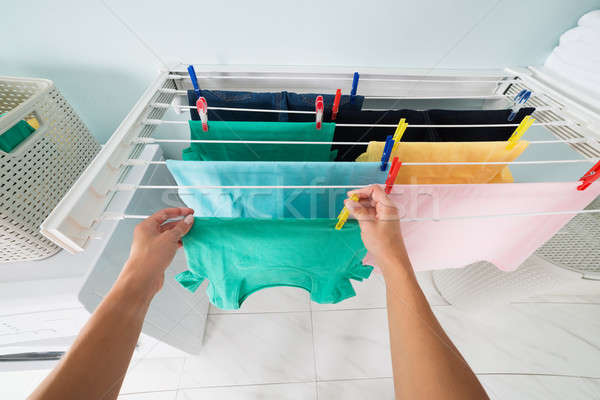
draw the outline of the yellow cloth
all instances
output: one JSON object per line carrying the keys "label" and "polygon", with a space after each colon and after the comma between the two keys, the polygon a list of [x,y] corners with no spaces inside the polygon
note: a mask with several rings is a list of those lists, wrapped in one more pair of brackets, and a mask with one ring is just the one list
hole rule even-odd
{"label": "yellow cloth", "polygon": [[[401,162],[509,162],[517,158],[527,147],[529,143],[521,140],[512,150],[506,150],[507,142],[400,142],[390,157],[390,163],[396,155]],[[429,166],[411,166],[401,165],[395,183],[400,184],[464,184],[497,183],[513,183],[513,177],[507,165],[500,164],[492,165],[451,165]],[[366,151],[355,160],[361,162],[380,162],[385,142],[370,142]]]}

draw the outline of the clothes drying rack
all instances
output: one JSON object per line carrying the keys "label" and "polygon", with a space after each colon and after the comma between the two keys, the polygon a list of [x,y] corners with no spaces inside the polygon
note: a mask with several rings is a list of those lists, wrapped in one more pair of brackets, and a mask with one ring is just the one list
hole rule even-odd
{"label": "clothes drying rack", "polygon": [[[358,92],[368,100],[460,100],[505,101],[504,107],[511,108],[514,96],[525,88],[533,92],[528,104],[536,107],[534,125],[543,126],[554,135],[555,140],[531,141],[537,145],[563,142],[582,155],[583,159],[499,162],[404,163],[403,165],[509,165],[579,163],[589,163],[591,168],[600,159],[600,102],[592,97],[563,86],[561,82],[536,68],[507,69],[490,73],[471,71],[402,71],[362,70]],[[184,187],[159,185],[132,185],[124,182],[132,168],[153,164],[164,164],[164,161],[146,161],[138,158],[145,145],[157,143],[266,143],[251,141],[213,141],[152,138],[158,125],[173,124],[187,124],[187,121],[175,121],[162,119],[171,107],[177,114],[195,107],[187,105],[187,91],[192,85],[185,65],[177,65],[161,73],[142,96],[88,168],[40,227],[42,233],[63,248],[74,253],[84,251],[87,243],[103,220],[147,217],[143,215],[116,214],[106,211],[112,199],[124,192],[158,189],[175,189]],[[353,71],[346,69],[320,69],[273,67],[233,67],[195,66],[199,84],[203,89],[261,91],[293,91],[302,93],[334,94],[339,87],[347,94],[352,83]],[[256,189],[289,188],[356,188],[361,186],[221,186],[208,185],[186,187],[207,189],[216,188]],[[457,217],[465,218],[596,213],[600,210],[570,210],[516,214]],[[490,125],[410,125],[414,127],[432,127],[449,129],[474,127],[515,126],[519,125],[509,123]],[[333,144],[330,142],[275,142],[279,144]],[[236,109],[242,111],[275,112],[293,112],[276,110]],[[231,110],[235,109],[207,105],[208,109]],[[364,145],[369,143],[337,142],[335,144]],[[299,111],[305,114],[315,114],[315,111]],[[375,125],[381,127],[396,127],[396,125]],[[359,124],[339,124],[353,126],[367,126]],[[581,177],[575,175],[572,181],[576,181]]]}

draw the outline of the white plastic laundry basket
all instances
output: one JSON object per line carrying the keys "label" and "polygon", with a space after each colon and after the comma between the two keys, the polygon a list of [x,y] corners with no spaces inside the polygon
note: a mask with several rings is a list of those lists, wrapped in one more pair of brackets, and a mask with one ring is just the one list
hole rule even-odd
{"label": "white plastic laundry basket", "polygon": [[39,124],[39,128],[8,153],[0,149],[0,263],[41,259],[56,253],[60,248],[39,234],[39,226],[98,152],[100,147],[81,120],[51,81],[43,79],[0,77],[0,126],[0,136],[21,121],[35,118]]}

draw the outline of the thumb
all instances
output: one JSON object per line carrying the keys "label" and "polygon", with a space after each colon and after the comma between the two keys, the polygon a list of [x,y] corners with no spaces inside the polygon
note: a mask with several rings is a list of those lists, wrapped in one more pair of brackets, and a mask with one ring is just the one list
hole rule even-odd
{"label": "thumb", "polygon": [[178,241],[189,232],[194,222],[194,218],[193,214],[189,214],[184,218],[176,223],[172,228],[165,232],[165,234],[169,235],[175,240],[173,241]]}

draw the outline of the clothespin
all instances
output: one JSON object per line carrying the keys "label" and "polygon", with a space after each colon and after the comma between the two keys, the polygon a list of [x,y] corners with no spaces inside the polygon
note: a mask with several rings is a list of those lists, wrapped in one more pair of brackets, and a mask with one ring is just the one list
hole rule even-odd
{"label": "clothespin", "polygon": [[196,103],[196,107],[201,119],[203,131],[206,132],[208,131],[208,124],[207,107],[207,103],[204,97],[199,97]]}
{"label": "clothespin", "polygon": [[405,118],[402,118],[399,122],[395,132],[393,136],[394,141],[394,145],[392,151],[392,152],[395,151],[408,125],[405,121]]}
{"label": "clothespin", "polygon": [[506,149],[509,150],[513,149],[520,139],[531,125],[535,122],[535,119],[530,116],[526,116],[517,127],[511,136],[508,140]]}
{"label": "clothespin", "polygon": [[394,136],[390,135],[386,137],[386,141],[384,147],[381,160],[381,165],[380,167],[381,171],[385,171],[387,169],[387,165],[393,149],[394,143],[393,137]]}
{"label": "clothespin", "polygon": [[353,76],[353,80],[352,85],[350,96],[350,103],[353,103],[355,97],[357,93],[357,90],[359,78],[359,73],[357,72],[355,72]]}
{"label": "clothespin", "polygon": [[316,121],[316,129],[319,130],[321,129],[323,117],[324,109],[324,105],[323,96],[319,95],[320,96],[317,96],[315,101]]}
{"label": "clothespin", "polygon": [[583,183],[577,187],[577,190],[582,191],[589,187],[592,183],[600,178],[600,161],[594,165],[585,175],[578,180]]}
{"label": "clothespin", "polygon": [[337,89],[332,108],[332,115],[331,117],[332,121],[335,121],[337,116],[338,110],[339,112],[339,107],[341,99],[341,89]]}
{"label": "clothespin", "polygon": [[393,186],[402,163],[400,162],[398,157],[394,157],[386,180],[385,183],[385,192],[386,194],[390,194],[392,190]]}
{"label": "clothespin", "polygon": [[200,97],[200,89],[198,83],[196,74],[193,65],[189,65],[187,69],[195,92],[198,97]]}
{"label": "clothespin", "polygon": [[[347,220],[349,216],[349,210],[344,206],[342,210],[338,216],[338,221],[335,227],[336,230],[340,230],[343,227]],[[357,202],[360,200],[359,199],[358,195],[354,194],[349,198],[353,201]]]}
{"label": "clothespin", "polygon": [[514,103],[513,107],[510,114],[509,113],[508,121],[513,121],[523,104],[525,104],[528,100],[529,99],[532,92],[528,90],[524,89],[523,89],[516,95],[513,101]]}

